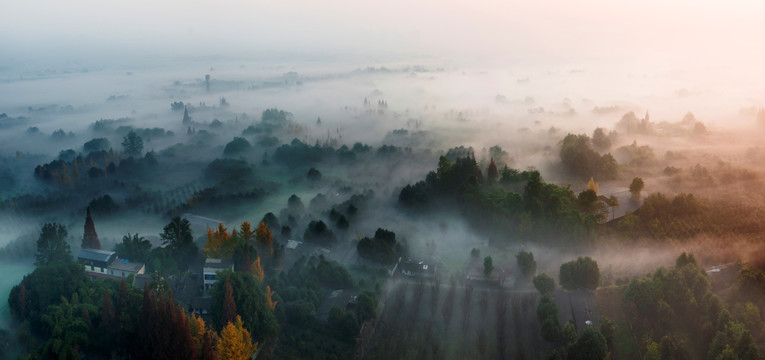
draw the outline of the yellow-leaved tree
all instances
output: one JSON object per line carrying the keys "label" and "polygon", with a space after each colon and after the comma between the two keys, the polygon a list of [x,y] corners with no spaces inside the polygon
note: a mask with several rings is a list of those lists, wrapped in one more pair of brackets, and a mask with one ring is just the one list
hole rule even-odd
{"label": "yellow-leaved tree", "polygon": [[264,222],[261,222],[256,230],[256,240],[259,245],[266,247],[269,249],[271,255],[273,255],[274,250],[273,249],[273,230],[269,230]]}
{"label": "yellow-leaved tree", "polygon": [[236,246],[237,237],[227,232],[227,230],[221,222],[214,231],[208,227],[207,232],[207,241],[204,250],[208,258],[222,258],[227,259],[232,257]]}
{"label": "yellow-leaved tree", "polygon": [[267,293],[266,291],[267,299],[267,304],[269,308],[273,311],[275,308],[278,302],[279,301],[273,301],[272,298],[273,294],[274,296],[274,292],[269,288],[271,287],[267,285]]}
{"label": "yellow-leaved tree", "polygon": [[248,360],[257,349],[258,343],[253,343],[249,331],[244,328],[241,317],[237,315],[234,323],[230,322],[220,331],[220,337],[217,342],[217,354],[219,360]]}
{"label": "yellow-leaved tree", "polygon": [[204,321],[201,317],[197,317],[193,312],[189,318],[189,326],[192,339],[195,346],[195,354],[201,354],[204,340],[204,336],[207,331],[206,325]]}
{"label": "yellow-leaved tree", "polygon": [[594,178],[593,180],[592,176],[588,183],[587,188],[587,190],[593,190],[597,195],[598,191],[598,185],[595,181],[594,183]]}
{"label": "yellow-leaved tree", "polygon": [[262,283],[264,280],[265,275],[261,264],[261,260],[258,256],[255,261],[253,263],[251,267],[251,270],[253,275],[258,281]]}

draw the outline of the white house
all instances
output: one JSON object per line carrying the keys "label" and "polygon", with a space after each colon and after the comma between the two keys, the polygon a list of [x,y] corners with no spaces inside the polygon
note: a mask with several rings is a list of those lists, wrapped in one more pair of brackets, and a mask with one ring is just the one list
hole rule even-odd
{"label": "white house", "polygon": [[233,271],[234,265],[231,260],[218,259],[212,258],[208,258],[205,262],[203,269],[203,277],[204,291],[207,292],[214,284],[218,279],[217,273],[224,270],[228,269]]}
{"label": "white house", "polygon": [[116,252],[104,250],[86,248],[81,250],[78,256],[78,260],[84,267],[87,274],[93,276],[108,276],[122,278],[126,278],[132,274],[135,275],[144,274],[146,266],[142,263],[132,262],[118,258]]}

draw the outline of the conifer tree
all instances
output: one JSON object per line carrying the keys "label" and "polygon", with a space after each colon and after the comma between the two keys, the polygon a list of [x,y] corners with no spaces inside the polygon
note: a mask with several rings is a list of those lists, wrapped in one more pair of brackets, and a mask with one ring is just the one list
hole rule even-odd
{"label": "conifer tree", "polygon": [[223,327],[227,324],[234,321],[235,317],[238,317],[236,307],[236,303],[233,297],[233,290],[229,280],[227,279],[226,283],[223,306],[223,309],[220,326]]}
{"label": "conifer tree", "polygon": [[96,232],[89,208],[89,206],[86,211],[86,219],[84,227],[84,233],[82,242],[81,247],[84,248],[97,249],[101,249],[101,245]]}
{"label": "conifer tree", "polygon": [[498,178],[498,169],[492,157],[487,172],[487,176],[490,181],[496,181]]}
{"label": "conifer tree", "polygon": [[241,317],[236,316],[235,321],[227,324],[221,331],[220,339],[217,346],[219,360],[248,360],[257,349],[257,343],[253,343],[249,331],[244,328]]}

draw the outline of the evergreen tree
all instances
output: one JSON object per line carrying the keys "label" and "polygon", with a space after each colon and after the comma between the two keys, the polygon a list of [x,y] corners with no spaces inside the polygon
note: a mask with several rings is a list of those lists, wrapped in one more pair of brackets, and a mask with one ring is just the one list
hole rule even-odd
{"label": "evergreen tree", "polygon": [[101,249],[100,241],[99,241],[90,212],[90,207],[88,207],[86,211],[86,219],[84,227],[84,233],[81,245],[83,249],[87,248],[94,249]]}
{"label": "evergreen tree", "polygon": [[487,176],[490,181],[496,181],[498,178],[498,169],[492,157],[487,172]]}

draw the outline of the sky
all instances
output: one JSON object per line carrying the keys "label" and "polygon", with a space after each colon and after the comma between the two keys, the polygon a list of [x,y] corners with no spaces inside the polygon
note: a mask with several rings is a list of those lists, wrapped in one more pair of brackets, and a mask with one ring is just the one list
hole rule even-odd
{"label": "sky", "polygon": [[734,68],[760,62],[765,55],[761,42],[765,27],[760,17],[765,13],[765,1],[660,1],[656,0],[508,1],[480,0],[475,1],[395,0],[380,1],[336,0],[311,1],[229,0],[137,0],[125,1],[103,0],[26,0],[5,2],[1,5],[3,20],[0,24],[0,52],[12,55],[0,61],[0,67],[32,61],[114,61],[144,57],[155,58],[181,56],[198,57],[264,57],[300,54],[340,58],[345,56],[385,60],[397,57],[444,58],[501,63],[511,61],[562,63],[620,63],[628,66],[633,62],[671,67],[694,66],[705,69]]}

